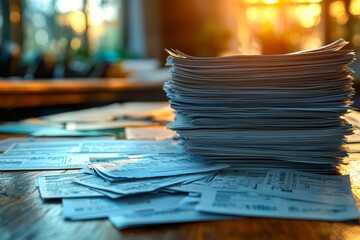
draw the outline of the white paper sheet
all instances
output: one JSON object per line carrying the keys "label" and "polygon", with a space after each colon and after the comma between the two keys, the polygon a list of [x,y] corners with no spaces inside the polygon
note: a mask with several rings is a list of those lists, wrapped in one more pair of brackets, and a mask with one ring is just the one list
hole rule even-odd
{"label": "white paper sheet", "polygon": [[181,146],[176,145],[169,141],[142,141],[120,140],[94,140],[88,141],[69,141],[47,142],[17,143],[12,145],[7,151],[0,155],[0,170],[25,170],[48,169],[76,169],[86,167],[89,163],[90,157],[117,157],[124,156],[124,154],[146,154],[155,152],[158,153],[173,153],[182,150]]}
{"label": "white paper sheet", "polygon": [[154,154],[138,155],[126,156],[128,157],[95,159],[91,158],[91,164],[94,169],[109,177],[109,179],[124,178],[143,178],[152,177],[171,176],[185,174],[207,172],[214,171],[229,167],[227,164],[214,164],[202,161],[200,158],[189,155],[184,152],[182,153]]}
{"label": "white paper sheet", "polygon": [[278,169],[271,171],[267,174],[266,179],[263,184],[259,184],[258,190],[261,194],[307,201],[312,201],[322,203],[343,205],[354,204],[355,202],[351,189],[350,180],[348,175],[324,175],[300,172],[299,171],[283,170]]}
{"label": "white paper sheet", "polygon": [[170,209],[158,209],[147,211],[141,211],[129,213],[119,214],[111,214],[109,218],[110,221],[116,228],[121,229],[144,226],[161,224],[180,223],[186,222],[209,221],[226,220],[230,219],[239,218],[234,216],[205,213],[196,211],[195,208],[196,205],[192,204],[186,204]]}
{"label": "white paper sheet", "polygon": [[343,221],[356,219],[360,217],[358,209],[356,205],[345,205],[341,206],[292,200],[282,198],[266,196],[262,196],[255,193],[236,191],[225,191],[219,190],[215,191],[209,190],[202,193],[200,204],[197,206],[197,210],[205,212],[245,216],[269,217],[274,218],[305,219],[314,220]]}
{"label": "white paper sheet", "polygon": [[201,173],[197,174],[193,174],[174,176],[164,177],[137,179],[135,180],[131,179],[127,181],[123,181],[115,182],[111,183],[107,181],[100,177],[88,174],[84,174],[76,178],[72,178],[72,181],[90,187],[104,190],[120,194],[134,194],[147,192],[151,192],[161,188],[182,182],[187,181],[193,181],[207,176],[207,173]]}
{"label": "white paper sheet", "polygon": [[101,140],[107,139],[112,140],[116,138],[113,136],[109,136],[107,137],[80,137],[82,138],[76,137],[56,137],[58,138],[50,137],[38,137],[34,138],[34,137],[23,138],[19,137],[12,138],[8,138],[0,141],[0,151],[5,151],[14,144],[16,143],[33,142],[49,142],[68,141],[74,141],[74,140],[78,141]]}
{"label": "white paper sheet", "polygon": [[169,189],[178,191],[191,192],[195,192],[200,193],[206,190],[212,189],[214,190],[219,189],[226,190],[241,190],[256,191],[257,184],[262,183],[265,179],[268,170],[248,170],[232,168],[228,169],[224,169],[215,175],[214,175],[185,184],[180,184],[173,186],[167,188]]}
{"label": "white paper sheet", "polygon": [[0,155],[0,170],[30,170],[53,169],[78,169],[86,167],[89,163],[89,158],[85,161],[82,159],[76,159],[78,160],[71,159],[67,153],[49,152],[40,154],[20,155]]}
{"label": "white paper sheet", "polygon": [[21,155],[28,154],[40,153],[49,151],[68,152],[93,153],[115,153],[134,154],[159,153],[172,153],[181,150],[181,146],[175,144],[170,141],[156,141],[117,140],[97,140],[92,141],[61,141],[53,142],[31,143],[18,143],[13,145],[5,152],[3,154]]}
{"label": "white paper sheet", "polygon": [[83,185],[77,184],[68,179],[73,177],[77,177],[85,173],[65,173],[63,174],[54,175],[38,176],[38,182],[39,190],[40,194],[43,199],[66,198],[87,197],[95,197],[104,196],[104,194],[91,190],[90,188]]}
{"label": "white paper sheet", "polygon": [[168,195],[170,194],[156,193],[158,194],[138,195],[114,200],[106,198],[85,198],[67,199],[63,199],[63,215],[65,219],[79,220],[103,218],[107,217],[111,214],[123,214],[127,212],[142,211],[153,211],[157,209],[164,209],[171,208],[175,206],[178,206],[180,202],[186,195],[182,194]]}

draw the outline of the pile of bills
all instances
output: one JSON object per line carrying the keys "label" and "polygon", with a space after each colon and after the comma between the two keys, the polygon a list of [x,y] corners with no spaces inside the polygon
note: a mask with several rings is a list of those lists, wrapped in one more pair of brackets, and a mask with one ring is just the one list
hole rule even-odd
{"label": "pile of bills", "polygon": [[[228,168],[224,165],[211,165],[194,161],[182,153],[182,158],[178,156],[160,156],[154,155],[117,158],[99,158],[91,159],[91,164],[87,167],[78,172],[39,176],[37,183],[41,197],[45,199],[51,199],[62,198],[63,210],[63,218],[70,220],[84,220],[108,218],[114,226],[120,229],[149,225],[184,222],[224,220],[250,216],[279,218],[342,221],[357,219],[360,215],[350,188],[349,176],[330,176],[278,169],[270,170],[251,170]],[[189,168],[180,168],[181,164],[188,164]]]}
{"label": "pile of bills", "polygon": [[348,66],[354,59],[353,50],[341,50],[346,43],[341,39],[331,44],[314,50],[281,55],[262,55],[203,58],[190,56],[175,50],[170,51],[167,63],[171,68],[171,80],[164,85],[172,107],[176,112],[175,122],[168,124],[169,128],[177,132],[183,140],[182,144],[188,152],[216,162],[227,163],[234,166],[252,168],[262,167],[277,168],[286,168],[314,172],[334,172],[348,154],[343,146],[346,135],[351,134],[351,126],[343,117],[349,110],[353,93],[351,71]]}
{"label": "pile of bills", "polygon": [[62,199],[63,217],[70,221],[108,218],[115,227],[120,229],[148,225],[184,222],[225,220],[248,216],[339,221],[345,221],[359,218],[359,212],[351,189],[349,176],[335,175],[323,175],[280,169],[259,168],[255,169],[235,168],[227,164],[210,162],[187,153],[182,146],[170,140],[164,141],[117,140],[105,139],[93,140],[83,139],[77,141],[21,142],[12,144],[0,157],[0,170],[20,170],[69,169],[58,173],[38,172],[37,185],[41,198],[47,200],[45,204],[53,199]]}

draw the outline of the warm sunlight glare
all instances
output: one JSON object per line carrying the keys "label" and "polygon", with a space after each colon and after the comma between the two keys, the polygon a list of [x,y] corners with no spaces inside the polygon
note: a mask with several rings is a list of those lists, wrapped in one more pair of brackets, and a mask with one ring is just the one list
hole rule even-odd
{"label": "warm sunlight glare", "polygon": [[320,4],[310,4],[307,8],[307,13],[310,15],[316,17],[314,16],[319,16],[321,13],[321,9],[322,11]]}
{"label": "warm sunlight glare", "polygon": [[346,13],[345,4],[343,1],[334,1],[336,2],[332,2],[329,6],[329,15],[336,19],[336,21],[340,24],[346,24],[349,18],[348,14]]}
{"label": "warm sunlight glare", "polygon": [[301,16],[300,22],[302,26],[306,28],[310,28],[314,26],[316,23],[316,19],[312,17],[307,16],[303,16],[302,18]]}
{"label": "warm sunlight glare", "polygon": [[291,2],[296,3],[319,3],[323,0],[291,0]]}
{"label": "warm sunlight glare", "polygon": [[350,6],[349,10],[352,15],[360,15],[360,0],[352,0]]}
{"label": "warm sunlight glare", "polygon": [[262,1],[266,4],[274,4],[278,2],[278,0],[264,0]]}
{"label": "warm sunlight glare", "polygon": [[310,37],[304,44],[304,46],[303,44],[304,49],[314,49],[320,47],[322,44],[322,42],[320,38],[318,37]]}
{"label": "warm sunlight glare", "polygon": [[254,4],[259,2],[261,0],[246,0],[244,1],[248,4]]}
{"label": "warm sunlight glare", "polygon": [[345,14],[345,3],[342,1],[337,1],[330,3],[329,8],[329,13],[332,17],[336,18],[337,17]]}
{"label": "warm sunlight glare", "polygon": [[248,7],[246,11],[246,15],[249,20],[254,21],[258,19],[260,14],[258,8],[254,6],[250,6],[252,7]]}

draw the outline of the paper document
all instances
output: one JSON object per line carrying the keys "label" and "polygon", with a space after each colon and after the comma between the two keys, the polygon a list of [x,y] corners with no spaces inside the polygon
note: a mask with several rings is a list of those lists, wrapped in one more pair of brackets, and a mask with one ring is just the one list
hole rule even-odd
{"label": "paper document", "polygon": [[108,217],[110,221],[116,228],[121,229],[151,225],[161,224],[180,223],[186,222],[207,221],[227,220],[229,219],[240,218],[235,216],[214,214],[200,212],[195,210],[196,204],[191,203],[189,204],[181,204],[176,207],[168,209],[157,209],[145,211],[139,211],[120,214],[112,214]]}
{"label": "paper document", "polygon": [[103,218],[107,218],[110,214],[123,214],[127,212],[130,213],[137,211],[154,211],[158,209],[165,209],[173,207],[178,206],[181,201],[187,195],[181,194],[170,195],[161,193],[156,194],[138,195],[129,197],[115,200],[113,200],[106,198],[85,198],[67,199],[63,199],[63,215],[65,219],[79,220]]}
{"label": "paper document", "polygon": [[38,178],[38,182],[39,190],[40,194],[43,199],[64,198],[88,197],[93,197],[104,196],[104,194],[91,190],[90,188],[83,185],[77,184],[68,179],[73,177],[77,177],[85,173],[65,173],[63,174],[54,175],[40,176]]}
{"label": "paper document", "polygon": [[195,192],[200,193],[206,190],[212,189],[214,190],[218,189],[227,190],[241,190],[256,191],[257,185],[261,183],[265,180],[266,175],[268,171],[266,170],[248,170],[229,168],[222,170],[215,175],[214,175],[185,184],[180,184],[173,186],[169,187],[168,189],[180,191],[191,192]]}
{"label": "paper document", "polygon": [[261,194],[293,199],[308,201],[312,201],[322,203],[342,205],[348,205],[355,204],[355,200],[352,193],[349,176],[339,175],[323,175],[287,170],[282,170],[278,169],[269,172],[263,184],[260,184],[258,189]]}
{"label": "paper document", "polygon": [[116,158],[91,159],[91,164],[93,168],[110,178],[116,179],[117,178],[143,178],[152,177],[171,176],[185,174],[207,172],[219,170],[230,166],[226,164],[214,164],[202,161],[200,158],[188,155],[185,153],[175,153],[171,154],[154,154],[138,155]]}
{"label": "paper document", "polygon": [[178,145],[174,144],[170,141],[157,141],[123,140],[98,140],[96,141],[67,141],[49,142],[35,143],[17,143],[11,146],[4,154],[21,155],[45,152],[51,151],[66,152],[95,153],[115,153],[134,154],[159,153],[171,153],[179,151],[183,148]]}
{"label": "paper document", "polygon": [[58,138],[48,137],[40,137],[32,138],[34,137],[20,138],[22,137],[9,138],[2,140],[0,140],[0,151],[5,151],[14,144],[16,143],[35,142],[52,142],[57,141],[55,142],[62,141],[72,141],[76,140],[77,141],[102,140],[107,139],[112,140],[116,138],[113,136],[109,136],[107,137],[86,137],[82,138],[76,137],[62,137]]}
{"label": "paper document", "polygon": [[79,169],[87,167],[90,162],[90,157],[117,157],[124,156],[124,154],[112,153],[67,153],[48,150],[49,151],[41,151],[36,153],[18,154],[13,155],[11,154],[4,154],[0,155],[0,170],[29,170],[52,169]]}
{"label": "paper document", "polygon": [[108,191],[120,194],[133,194],[149,192],[155,191],[155,190],[175,184],[188,181],[193,181],[202,178],[208,175],[205,173],[200,173],[198,174],[193,174],[173,176],[162,177],[150,178],[137,179],[135,180],[131,179],[126,181],[110,182],[100,177],[94,175],[86,174],[70,179],[79,184],[81,184],[90,187]]}
{"label": "paper document", "polygon": [[40,154],[34,154],[26,155],[28,154],[20,155],[3,155],[5,154],[0,155],[0,170],[29,170],[52,169],[78,169],[83,168],[87,166],[89,162],[88,160],[84,161],[83,159],[79,159],[78,161],[71,159],[67,153],[59,152],[45,152]]}
{"label": "paper document", "polygon": [[255,193],[236,191],[226,191],[219,190],[215,191],[209,190],[202,193],[200,204],[197,206],[197,210],[212,213],[236,215],[279,218],[319,220],[336,221],[345,221],[359,218],[360,216],[356,204],[348,205],[334,205],[319,203],[315,203],[268,196],[261,196]]}

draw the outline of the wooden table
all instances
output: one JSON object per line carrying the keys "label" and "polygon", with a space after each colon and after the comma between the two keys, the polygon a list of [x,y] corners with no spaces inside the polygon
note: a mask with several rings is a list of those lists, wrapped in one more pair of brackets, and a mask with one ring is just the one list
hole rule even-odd
{"label": "wooden table", "polygon": [[166,100],[165,94],[162,89],[163,82],[138,82],[125,78],[109,78],[107,79],[61,79],[39,80],[0,80],[0,108],[38,107],[58,105],[92,103],[137,100],[137,101],[148,100]]}
{"label": "wooden table", "polygon": [[[35,185],[35,179],[40,175],[61,173],[66,171],[20,171],[8,172],[0,172],[0,239],[47,239],[51,240],[58,239],[122,239],[126,240],[149,239],[155,240],[168,239],[177,239],[181,240],[188,239],[206,240],[219,239],[239,239],[248,240],[257,239],[261,240],[270,239],[284,240],[295,239],[310,239],[353,240],[360,239],[360,228],[359,221],[345,222],[312,221],[263,218],[244,218],[235,220],[174,224],[170,224],[117,231],[108,220],[72,221],[65,221],[62,216],[61,201],[42,201]],[[353,176],[353,189],[359,204],[360,190],[360,169],[349,169]],[[16,135],[8,135],[0,134],[1,139]]]}

